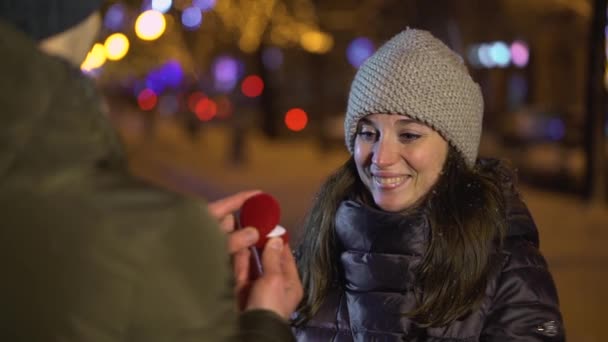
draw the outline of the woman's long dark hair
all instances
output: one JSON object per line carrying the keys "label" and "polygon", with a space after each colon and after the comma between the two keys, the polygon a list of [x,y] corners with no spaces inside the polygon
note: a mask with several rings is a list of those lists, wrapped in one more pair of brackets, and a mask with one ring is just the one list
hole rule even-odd
{"label": "woman's long dark hair", "polygon": [[[498,251],[501,247],[506,228],[505,200],[499,175],[496,171],[476,165],[473,169],[466,166],[463,157],[451,146],[441,176],[430,192],[413,210],[425,210],[428,214],[431,231],[428,248],[422,262],[417,269],[416,287],[419,294],[416,308],[411,312],[405,314],[410,317],[421,327],[442,326],[462,317],[476,308],[482,299],[491,273],[495,271],[500,263]],[[373,201],[358,176],[354,159],[350,158],[322,186],[304,223],[302,240],[298,248],[298,266],[305,290],[304,298],[298,310],[297,324],[303,323],[317,312],[329,290],[339,285],[339,251],[334,234],[334,217],[340,202],[353,196],[366,202]]]}

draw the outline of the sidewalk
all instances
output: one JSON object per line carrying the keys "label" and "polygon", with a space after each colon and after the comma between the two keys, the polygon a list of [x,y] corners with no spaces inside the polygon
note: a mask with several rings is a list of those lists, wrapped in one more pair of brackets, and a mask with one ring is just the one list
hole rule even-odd
{"label": "sidewalk", "polygon": [[[223,129],[218,127],[206,129],[197,139],[191,140],[182,133],[176,125],[168,121],[158,125],[150,135],[150,139],[144,139],[141,131],[129,129],[127,124],[122,131],[128,148],[132,169],[139,175],[173,189],[212,200],[245,189],[261,189],[274,195],[282,205],[282,224],[292,231],[292,237],[297,238],[297,229],[322,181],[348,157],[345,149],[337,149],[324,153],[311,141],[301,140],[274,142],[254,134],[247,137],[247,161],[241,165],[232,165],[225,155],[229,149],[229,142]],[[590,207],[579,199],[571,196],[538,190],[530,186],[521,185],[523,196],[538,225],[541,239],[541,248],[549,263],[558,287],[568,335],[568,341],[581,342],[602,342],[607,340],[604,333],[605,312],[608,308],[608,229],[608,209],[605,205],[601,207]]]}

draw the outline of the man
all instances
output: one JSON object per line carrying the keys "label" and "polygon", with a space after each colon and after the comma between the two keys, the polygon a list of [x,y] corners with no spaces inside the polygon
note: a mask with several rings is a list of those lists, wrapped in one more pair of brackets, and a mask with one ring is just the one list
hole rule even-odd
{"label": "man", "polygon": [[236,289],[246,286],[247,250],[257,239],[254,230],[248,229],[227,236],[218,228],[217,220],[230,230],[230,216],[252,193],[244,193],[210,205],[209,210],[202,210],[197,202],[136,180],[127,171],[122,147],[103,112],[99,96],[92,82],[82,75],[78,67],[93,43],[101,22],[98,10],[101,0],[3,0],[0,4],[0,212],[2,223],[0,230],[0,340],[5,341],[288,341],[293,339],[286,321],[302,296],[301,285],[289,249],[278,239],[271,240],[262,257],[266,273],[251,285],[251,291],[241,315],[236,310],[234,275],[231,271],[227,243],[235,257]]}

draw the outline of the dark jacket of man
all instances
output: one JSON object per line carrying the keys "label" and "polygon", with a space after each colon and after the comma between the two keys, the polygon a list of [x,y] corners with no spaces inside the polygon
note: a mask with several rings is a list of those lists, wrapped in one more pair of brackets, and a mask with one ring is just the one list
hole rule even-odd
{"label": "dark jacket of man", "polygon": [[128,174],[121,144],[101,109],[100,100],[93,84],[76,69],[63,61],[40,52],[34,41],[0,22],[0,274],[0,340],[16,342],[59,341],[146,341],[289,341],[293,339],[288,326],[277,314],[260,310],[238,316],[233,291],[233,282],[225,238],[214,221],[199,203],[136,180]]}

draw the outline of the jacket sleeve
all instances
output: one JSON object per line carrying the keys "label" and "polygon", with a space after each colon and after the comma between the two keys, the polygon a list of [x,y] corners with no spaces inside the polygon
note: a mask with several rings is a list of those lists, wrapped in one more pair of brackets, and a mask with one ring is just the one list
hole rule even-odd
{"label": "jacket sleeve", "polygon": [[284,319],[273,312],[266,310],[252,310],[241,314],[239,321],[239,332],[238,341],[261,341],[284,342],[295,341],[294,335]]}
{"label": "jacket sleeve", "polygon": [[516,241],[507,241],[506,249],[509,253],[506,257],[505,265],[497,281],[495,294],[481,336],[481,341],[526,341],[535,342],[545,341],[549,342],[565,341],[565,333],[559,306],[557,292],[546,262],[536,247],[529,241],[520,239]]}
{"label": "jacket sleeve", "polygon": [[236,300],[233,293],[234,282],[227,252],[225,236],[216,225],[215,221],[196,202],[177,197],[175,204],[168,209],[165,218],[155,222],[158,226],[156,234],[148,237],[150,241],[142,268],[138,274],[135,287],[131,331],[132,341],[170,341],[181,342],[220,341],[275,342],[292,341],[293,337],[288,322],[272,312],[264,310],[256,310],[238,315],[236,308]]}

